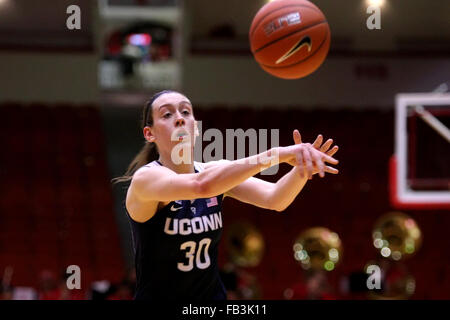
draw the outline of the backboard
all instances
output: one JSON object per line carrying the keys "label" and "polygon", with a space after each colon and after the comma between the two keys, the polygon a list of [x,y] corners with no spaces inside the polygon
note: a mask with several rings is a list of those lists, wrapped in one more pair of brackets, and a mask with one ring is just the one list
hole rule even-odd
{"label": "backboard", "polygon": [[427,93],[397,94],[396,99],[395,122],[395,153],[391,159],[390,167],[390,196],[392,205],[399,209],[450,209],[450,129],[450,93]]}

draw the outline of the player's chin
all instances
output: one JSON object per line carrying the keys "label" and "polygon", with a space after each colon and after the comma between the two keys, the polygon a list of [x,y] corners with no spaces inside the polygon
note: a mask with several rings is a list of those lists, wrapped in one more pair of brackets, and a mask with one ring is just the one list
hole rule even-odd
{"label": "player's chin", "polygon": [[172,150],[184,150],[195,147],[194,146],[194,141],[187,139],[181,139],[178,141],[173,142],[173,145]]}

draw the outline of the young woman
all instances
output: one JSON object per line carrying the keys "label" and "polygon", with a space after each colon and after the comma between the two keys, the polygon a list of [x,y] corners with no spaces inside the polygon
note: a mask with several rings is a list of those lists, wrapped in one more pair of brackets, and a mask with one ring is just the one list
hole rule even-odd
{"label": "young woman", "polygon": [[[147,142],[142,150],[131,163],[126,173],[115,181],[131,181],[126,198],[126,209],[132,229],[137,283],[135,299],[192,300],[226,300],[226,293],[220,278],[217,260],[219,243],[222,232],[222,202],[224,197],[228,196],[259,207],[281,212],[293,201],[308,180],[317,172],[322,178],[325,172],[336,174],[338,171],[324,163],[338,164],[332,156],[337,150],[337,146],[329,149],[332,143],[331,139],[322,145],[322,136],[318,137],[313,145],[301,142],[299,131],[294,131],[295,145],[273,148],[256,155],[233,161],[224,160],[205,163],[193,161],[194,138],[198,133],[191,103],[187,97],[175,91],[163,91],[154,95],[143,109],[143,134]],[[295,167],[275,183],[266,182],[253,176],[273,165],[284,161]]]}

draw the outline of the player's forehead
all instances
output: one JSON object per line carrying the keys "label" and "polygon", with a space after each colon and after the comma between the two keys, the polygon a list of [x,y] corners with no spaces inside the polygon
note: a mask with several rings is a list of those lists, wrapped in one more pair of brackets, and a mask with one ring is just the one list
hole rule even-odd
{"label": "player's forehead", "polygon": [[153,108],[154,110],[158,110],[161,106],[169,104],[172,105],[177,106],[181,103],[184,102],[191,103],[189,99],[183,95],[179,93],[175,92],[169,92],[171,93],[166,93],[162,95],[155,100],[153,104]]}

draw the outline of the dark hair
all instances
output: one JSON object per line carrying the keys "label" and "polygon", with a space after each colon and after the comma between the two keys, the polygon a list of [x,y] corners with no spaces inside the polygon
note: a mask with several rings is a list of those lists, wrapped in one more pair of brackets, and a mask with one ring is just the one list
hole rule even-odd
{"label": "dark hair", "polygon": [[[145,144],[140,151],[134,158],[129,165],[125,173],[121,176],[113,179],[113,183],[126,182],[132,179],[135,172],[140,168],[148,163],[158,159],[159,155],[156,144],[154,142],[150,142],[146,141]],[[172,90],[163,90],[153,95],[150,100],[145,103],[144,106],[141,125],[142,130],[147,126],[153,126],[152,106],[155,100],[162,95],[168,93],[179,93]]]}

